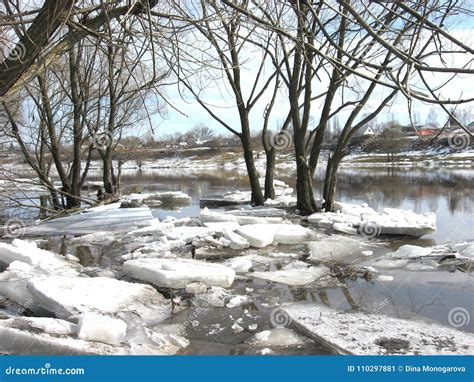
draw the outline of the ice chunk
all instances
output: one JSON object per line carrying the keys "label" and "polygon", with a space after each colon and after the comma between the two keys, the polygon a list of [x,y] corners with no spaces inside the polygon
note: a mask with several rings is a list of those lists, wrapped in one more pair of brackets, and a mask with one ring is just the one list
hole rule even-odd
{"label": "ice chunk", "polygon": [[224,230],[223,234],[225,239],[229,240],[229,247],[236,250],[249,248],[250,245],[248,241],[243,237],[235,233],[228,229],[224,229]]}
{"label": "ice chunk", "polygon": [[253,265],[252,261],[247,257],[238,257],[236,258],[230,259],[226,261],[225,265],[229,266],[231,268],[237,273],[244,273],[249,271],[249,270]]}
{"label": "ice chunk", "polygon": [[188,345],[187,340],[177,335],[156,333],[149,329],[141,327],[145,335],[141,338],[133,338],[132,343],[124,343],[119,346],[112,346],[104,343],[73,338],[71,336],[76,332],[76,325],[62,320],[54,319],[18,317],[6,320],[0,320],[0,354],[38,355],[151,355],[174,354]]}
{"label": "ice chunk", "polygon": [[334,223],[332,227],[336,231],[352,235],[357,235],[358,232],[356,228],[352,227],[352,225],[345,223]]}
{"label": "ice chunk", "polygon": [[224,307],[226,303],[226,300],[230,300],[231,296],[228,291],[223,288],[219,287],[211,287],[205,294],[197,295],[193,300],[193,305],[201,307],[206,308]]}
{"label": "ice chunk", "polygon": [[274,241],[283,244],[299,244],[307,241],[314,240],[316,236],[313,231],[300,225],[280,224],[275,226],[276,230],[274,237]]}
{"label": "ice chunk", "polygon": [[18,317],[6,320],[0,320],[0,353],[5,354],[28,355],[77,355],[85,354],[96,355],[111,355],[126,354],[129,352],[124,348],[117,348],[105,344],[94,342],[89,342],[70,337],[75,329],[75,325],[62,320],[54,319]]}
{"label": "ice chunk", "polygon": [[15,261],[23,262],[32,265],[37,265],[47,269],[48,268],[54,268],[71,267],[71,264],[66,259],[59,255],[48,251],[37,248],[36,243],[24,241],[18,239],[14,239],[11,244],[3,243],[0,242],[0,262],[9,264]]}
{"label": "ice chunk", "polygon": [[305,269],[306,269],[311,266],[307,263],[302,261],[297,260],[289,263],[282,267],[282,270]]}
{"label": "ice chunk", "polygon": [[234,333],[237,334],[245,330],[245,329],[236,322],[231,326],[231,327]]}
{"label": "ice chunk", "polygon": [[465,248],[461,250],[459,254],[461,258],[474,258],[474,243],[469,243]]}
{"label": "ice chunk", "polygon": [[32,330],[36,329],[49,334],[61,336],[64,335],[71,335],[75,334],[76,330],[76,325],[64,320],[46,317],[16,317],[13,321],[17,325],[12,325],[19,328],[24,327],[28,327]]}
{"label": "ice chunk", "polygon": [[229,302],[226,305],[227,308],[235,308],[244,305],[246,305],[252,302],[251,298],[248,296],[239,295],[231,298]]}
{"label": "ice chunk", "polygon": [[335,208],[339,213],[330,212],[316,213],[308,217],[309,222],[317,225],[322,228],[330,228],[349,233],[354,232],[346,227],[358,228],[358,232],[362,235],[368,237],[376,237],[380,235],[406,235],[418,237],[423,235],[432,233],[436,231],[436,214],[432,213],[419,214],[409,211],[390,208],[385,208],[382,213],[378,213],[371,208],[364,204],[360,206],[343,203],[335,203]]}
{"label": "ice chunk", "polygon": [[369,215],[377,213],[376,212],[376,211],[368,206],[366,203],[364,203],[360,205],[348,204],[350,203],[335,202],[334,205],[334,210],[339,211],[343,214],[351,215],[360,217],[361,215],[365,214],[369,214]]}
{"label": "ice chunk", "polygon": [[286,194],[278,196],[277,196],[273,199],[267,199],[264,204],[265,206],[274,207],[291,207],[296,206],[297,202],[297,198],[294,196]]}
{"label": "ice chunk", "polygon": [[193,282],[188,284],[187,284],[185,289],[187,293],[196,294],[201,294],[206,293],[207,289],[207,287],[205,283],[199,282]]}
{"label": "ice chunk", "polygon": [[128,200],[126,201],[134,200],[142,202],[146,204],[151,203],[155,203],[156,201],[167,204],[173,204],[171,203],[182,204],[187,204],[191,203],[192,199],[189,195],[181,191],[163,191],[165,192],[143,193],[134,193],[127,195],[123,196],[122,200]]}
{"label": "ice chunk", "polygon": [[253,208],[249,208],[237,210],[232,210],[224,212],[224,214],[228,214],[237,216],[254,217],[286,217],[286,210],[276,208],[256,207]]}
{"label": "ice chunk", "polygon": [[41,276],[46,277],[50,275],[49,271],[51,270],[55,273],[65,275],[69,277],[76,277],[80,275],[78,272],[67,268],[52,268],[47,270],[18,261],[13,261],[5,272],[0,273],[0,294],[15,302],[24,308],[30,310],[39,315],[48,315],[49,312],[40,304],[35,299],[31,292],[30,285],[30,281],[32,278]]}
{"label": "ice chunk", "polygon": [[124,272],[130,276],[137,279],[149,282],[160,287],[177,288],[185,288],[187,284],[197,281],[205,283],[208,286],[230,287],[235,277],[235,271],[223,265],[219,264],[209,263],[197,260],[181,259],[139,259],[125,262],[123,266]]}
{"label": "ice chunk", "polygon": [[276,328],[269,330],[263,331],[256,334],[247,341],[248,345],[263,347],[276,347],[299,346],[304,345],[305,341],[304,338],[299,335],[294,331],[288,328],[282,328]]}
{"label": "ice chunk", "polygon": [[212,228],[205,227],[180,226],[182,227],[177,227],[167,230],[162,230],[163,234],[170,240],[179,240],[184,241],[187,243],[191,243],[194,239],[199,238],[204,238],[208,236],[212,235],[216,232]]}
{"label": "ice chunk", "polygon": [[216,212],[210,211],[205,207],[201,212],[199,219],[202,223],[217,222],[236,222],[241,225],[256,224],[275,224],[283,222],[281,217],[265,217],[242,215],[236,215],[225,213]]}
{"label": "ice chunk", "polygon": [[403,259],[395,260],[385,258],[381,258],[372,263],[373,266],[377,268],[392,269],[405,267],[408,263],[408,260]]}
{"label": "ice chunk", "polygon": [[132,283],[103,277],[74,277],[50,276],[48,277],[34,277],[28,281],[28,288],[36,304],[53,313],[58,317],[67,319],[71,316],[86,312],[94,312],[107,314],[122,311],[133,311],[145,320],[151,317],[157,320],[161,317],[161,321],[168,317],[170,312],[170,305],[155,289],[148,285]]}
{"label": "ice chunk", "polygon": [[411,259],[423,257],[428,256],[432,253],[432,249],[413,245],[403,245],[395,252],[394,252],[387,254],[387,256],[391,256],[392,258],[407,259],[405,258]]}
{"label": "ice chunk", "polygon": [[205,225],[204,226],[209,228],[217,232],[234,231],[240,227],[240,225],[236,222],[207,222],[203,224]]}
{"label": "ice chunk", "polygon": [[249,242],[250,246],[258,248],[262,248],[267,246],[273,243],[275,235],[275,229],[272,225],[258,224],[254,224],[250,225],[247,225],[240,228],[235,232],[245,238]]}
{"label": "ice chunk", "polygon": [[311,267],[304,269],[299,268],[295,269],[282,270],[265,272],[254,272],[250,274],[253,277],[266,280],[285,284],[295,286],[301,286],[313,282],[329,273],[329,268],[322,266],[316,267]]}
{"label": "ice chunk", "polygon": [[250,225],[246,225],[238,229],[236,233],[246,238],[252,247],[261,248],[265,247],[275,242],[283,244],[299,244],[310,240],[314,240],[316,234],[311,230],[299,225],[289,224],[252,224]]}
{"label": "ice chunk", "polygon": [[102,231],[116,231],[127,232],[132,230],[150,225],[154,219],[153,215],[148,207],[134,208],[124,209],[120,207],[120,203],[115,203],[110,205],[87,209],[82,213],[56,219],[41,223],[35,226],[25,228],[23,231],[24,235],[45,236],[90,234]]}
{"label": "ice chunk", "polygon": [[377,280],[380,281],[385,282],[389,282],[394,280],[394,277],[393,276],[385,275],[378,275]]}
{"label": "ice chunk", "polygon": [[362,248],[362,244],[357,240],[341,236],[336,237],[332,236],[319,241],[308,242],[308,247],[311,253],[309,260],[314,261],[338,261],[357,256],[361,254]]}
{"label": "ice chunk", "polygon": [[78,338],[89,341],[101,342],[112,345],[119,345],[125,338],[127,329],[127,325],[124,321],[92,312],[86,312],[82,314],[81,313],[77,327],[77,334]]}
{"label": "ice chunk", "polygon": [[368,355],[401,354],[471,354],[474,350],[474,335],[437,324],[408,320],[361,312],[341,312],[319,304],[297,303],[282,304],[282,309],[295,325],[317,341],[330,347],[333,351],[343,354]]}

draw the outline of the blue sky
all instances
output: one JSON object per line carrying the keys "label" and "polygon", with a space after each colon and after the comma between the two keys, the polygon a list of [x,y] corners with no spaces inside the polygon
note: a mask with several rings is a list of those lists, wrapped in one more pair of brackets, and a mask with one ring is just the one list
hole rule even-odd
{"label": "blue sky", "polygon": [[[167,98],[179,111],[168,106],[166,119],[155,115],[153,122],[156,138],[171,134],[182,134],[199,124],[206,124],[218,133],[227,133],[227,130],[216,121],[188,94],[187,100],[182,99],[176,87],[171,87],[166,90]],[[239,120],[234,101],[224,80],[202,90],[205,101],[212,106],[213,111],[233,127],[239,130]],[[441,96],[446,99],[457,99],[461,97],[474,97],[474,79],[472,75],[460,75],[441,91]],[[400,94],[379,116],[378,122],[383,122],[395,118],[402,123],[410,123],[406,98]],[[458,38],[470,46],[474,46],[474,20],[471,18],[452,23],[455,27],[451,31]],[[284,87],[280,90],[269,127],[275,130],[286,116],[288,109],[288,102]],[[270,96],[270,90],[255,107],[251,114],[252,129],[256,131],[260,130],[263,124],[263,115]],[[413,105],[413,117],[418,119],[419,123],[424,123],[433,105],[415,101]],[[246,61],[243,75],[248,77],[248,83],[253,84],[252,78],[261,59],[257,56]],[[369,112],[374,109],[388,91],[382,89],[375,92],[365,111]],[[447,62],[459,67],[473,58],[468,56],[462,57],[457,56],[445,57]],[[449,76],[438,73],[425,76],[433,85],[445,81]],[[434,107],[438,118],[437,122],[442,125],[447,119],[445,112],[439,107]],[[314,118],[318,119],[321,101],[313,103]],[[340,114],[339,120],[343,122],[349,112]],[[324,88],[324,82],[316,86],[315,94],[318,94],[318,86]],[[149,130],[145,126],[139,134],[146,134]],[[474,104],[459,107],[466,108],[470,107],[474,110]]]}

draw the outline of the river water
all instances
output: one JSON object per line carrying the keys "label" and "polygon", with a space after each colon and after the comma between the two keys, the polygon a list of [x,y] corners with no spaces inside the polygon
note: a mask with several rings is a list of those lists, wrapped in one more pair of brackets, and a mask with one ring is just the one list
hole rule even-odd
{"label": "river water", "polygon": [[[361,204],[366,203],[378,211],[382,211],[384,207],[407,209],[418,213],[433,212],[437,214],[438,231],[434,234],[425,236],[419,241],[419,245],[434,245],[449,242],[474,239],[472,228],[474,224],[474,169],[446,169],[434,168],[428,169],[374,168],[372,169],[341,169],[338,179],[337,201]],[[233,171],[207,169],[194,171],[186,169],[161,169],[155,170],[126,172],[122,179],[124,192],[176,191],[181,190],[192,197],[192,205],[176,210],[159,209],[154,211],[155,216],[160,217],[170,216],[181,217],[198,215],[200,208],[199,200],[202,196],[222,194],[231,190],[248,190],[246,174]],[[322,187],[322,178],[318,173],[315,180],[315,195],[319,198]],[[284,181],[291,186],[295,187],[295,178],[290,174],[282,174],[278,178]]]}
{"label": "river water", "polygon": [[[308,301],[322,303],[335,308],[347,310],[364,310],[373,313],[427,320],[448,325],[450,312],[459,307],[465,309],[474,317],[474,306],[472,295],[474,288],[473,273],[469,270],[452,267],[434,267],[415,271],[397,270],[387,270],[382,274],[393,277],[393,281],[367,281],[363,279],[348,279],[327,285],[311,284],[298,288],[251,278],[238,280],[234,283],[231,293],[251,295],[252,303],[233,309],[222,308],[196,311],[191,307],[169,319],[166,323],[179,323],[194,322],[186,327],[186,335],[191,341],[186,354],[254,354],[259,350],[245,343],[254,333],[247,331],[236,333],[231,329],[237,318],[242,326],[258,324],[258,331],[272,328],[269,318],[274,307],[288,301]],[[433,212],[437,213],[438,231],[434,234],[418,239],[397,238],[384,241],[384,247],[379,254],[395,249],[406,243],[426,246],[474,239],[472,228],[474,224],[474,169],[408,168],[356,169],[346,168],[339,172],[337,199],[342,202],[367,203],[379,212],[385,207],[408,209],[418,213]],[[200,197],[221,194],[231,190],[248,190],[246,176],[238,171],[174,169],[161,169],[145,171],[124,171],[122,179],[122,193],[183,190],[193,198],[190,206],[169,209],[166,205],[152,210],[155,217],[162,218],[169,216],[182,217],[198,215],[200,210]],[[107,267],[113,264],[112,256],[117,253],[118,247],[91,247],[82,245],[70,246],[61,241],[50,241],[45,247],[64,253],[73,253],[80,257],[83,265]],[[310,340],[307,345],[273,350],[278,354],[327,354],[329,350]],[[304,253],[305,249],[300,246],[280,246],[277,251]],[[281,174],[278,178],[294,187],[295,180],[291,173]],[[474,333],[474,319],[458,329]],[[318,175],[315,181],[315,192],[318,197],[322,180]],[[276,262],[264,269],[269,270],[278,269],[285,264]],[[258,254],[258,250],[248,250]]]}

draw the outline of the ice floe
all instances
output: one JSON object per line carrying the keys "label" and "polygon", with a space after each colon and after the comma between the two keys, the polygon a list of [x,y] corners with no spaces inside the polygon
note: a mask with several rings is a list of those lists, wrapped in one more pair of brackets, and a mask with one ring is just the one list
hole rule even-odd
{"label": "ice floe", "polygon": [[363,355],[404,354],[471,354],[474,349],[474,335],[437,324],[389,317],[384,315],[368,314],[361,312],[344,312],[335,310],[319,304],[299,303],[289,303],[281,306],[283,310],[288,315],[288,319],[307,335],[330,348],[337,353]]}
{"label": "ice floe", "polygon": [[335,203],[334,209],[338,212],[319,212],[309,216],[307,220],[311,223],[316,224],[321,228],[331,228],[335,230],[351,234],[359,233],[363,236],[372,238],[382,235],[405,235],[417,237],[436,232],[436,213],[417,214],[411,211],[389,208],[384,208],[383,213],[378,213],[366,204],[356,205],[345,203]]}
{"label": "ice floe", "polygon": [[174,288],[178,289],[187,287],[185,286],[192,282],[201,282],[209,286],[230,287],[235,279],[235,271],[221,264],[215,264],[197,260],[183,259],[138,259],[126,261],[123,265],[123,269],[126,274],[136,279],[149,282],[160,287]]}
{"label": "ice floe", "polygon": [[253,277],[265,280],[274,282],[281,283],[293,286],[300,286],[308,284],[313,282],[322,277],[330,273],[329,268],[322,266],[317,267],[311,266],[306,268],[301,268],[287,269],[275,271],[263,272],[255,272],[248,274]]}
{"label": "ice floe", "polygon": [[41,222],[34,226],[26,227],[22,230],[24,235],[33,236],[72,235],[82,235],[94,233],[102,231],[120,231],[124,232],[150,225],[154,219],[153,215],[148,207],[132,208],[120,208],[120,202],[88,209],[83,212],[65,217],[58,218],[45,222]]}
{"label": "ice floe", "polygon": [[307,243],[310,253],[309,261],[336,261],[347,260],[361,255],[366,246],[364,243],[359,240],[341,236],[330,236],[319,241],[312,241]]}
{"label": "ice floe", "polygon": [[300,346],[305,344],[306,340],[301,336],[297,333],[291,329],[282,327],[283,328],[276,328],[269,330],[267,330],[257,333],[252,337],[246,341],[249,345],[261,347],[275,347],[296,346]]}
{"label": "ice floe", "polygon": [[101,342],[112,345],[118,345],[125,339],[127,328],[127,324],[120,319],[114,318],[91,312],[86,312],[81,314],[77,325],[77,337],[84,340],[89,341]]}
{"label": "ice floe", "polygon": [[27,285],[36,303],[45,309],[55,314],[56,317],[66,319],[74,315],[86,312],[94,312],[106,314],[113,314],[123,311],[133,311],[145,320],[149,319],[168,318],[170,311],[170,304],[155,289],[148,285],[132,283],[104,277],[75,277],[50,276],[46,277],[35,277],[29,280]]}
{"label": "ice floe", "polygon": [[[157,333],[147,328],[141,328],[143,333],[141,337],[132,338],[130,342],[113,345],[103,342],[112,342],[117,341],[123,336],[123,325],[119,328],[117,324],[112,327],[105,327],[103,322],[92,321],[88,322],[87,335],[84,327],[78,330],[78,325],[60,319],[36,317],[17,317],[0,321],[0,353],[5,354],[36,355],[169,355],[174,354],[186,347],[189,343],[186,339],[177,335]],[[86,337],[91,340],[78,339],[78,334]],[[118,329],[120,333],[113,332]]]}
{"label": "ice floe", "polygon": [[252,247],[262,248],[274,243],[287,244],[300,244],[314,239],[316,235],[312,230],[295,224],[252,224],[243,226],[236,230],[236,233],[240,235],[246,239]]}
{"label": "ice floe", "polygon": [[253,264],[251,260],[247,257],[238,257],[227,260],[224,264],[226,265],[233,269],[236,273],[244,273],[248,272],[250,268],[252,268]]}
{"label": "ice floe", "polygon": [[14,239],[11,244],[3,243],[0,242],[0,262],[7,264],[17,261],[23,262],[31,265],[40,266],[44,268],[63,268],[71,265],[63,256],[44,250],[37,248],[36,242],[29,242],[18,239]]}

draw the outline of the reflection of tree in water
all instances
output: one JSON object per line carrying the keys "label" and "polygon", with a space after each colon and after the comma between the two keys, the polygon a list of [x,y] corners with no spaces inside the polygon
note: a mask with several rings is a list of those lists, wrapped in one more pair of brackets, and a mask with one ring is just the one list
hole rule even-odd
{"label": "reflection of tree in water", "polygon": [[[333,288],[323,288],[315,290],[311,290],[307,288],[297,288],[291,289],[291,293],[295,301],[304,301],[321,303],[327,306],[335,309],[339,308],[339,304],[333,303],[331,306],[331,299],[329,298],[328,289],[335,291],[339,289],[339,287]],[[353,311],[354,310],[358,310],[359,306],[353,298],[349,289],[347,285],[341,285],[340,288],[345,299]]]}
{"label": "reflection of tree in water", "polygon": [[93,255],[92,255],[90,247],[88,246],[78,245],[80,246],[76,246],[76,257],[78,257],[80,261],[80,264],[85,267],[92,266],[96,264],[96,262]]}
{"label": "reflection of tree in water", "polygon": [[462,196],[455,192],[451,192],[453,193],[449,193],[447,197],[448,201],[448,206],[449,210],[452,214],[459,209],[459,204],[462,199]]}
{"label": "reflection of tree in water", "polygon": [[408,199],[412,201],[416,211],[420,211],[426,200],[430,210],[435,211],[439,208],[439,195],[443,195],[451,212],[473,212],[472,201],[468,191],[474,187],[474,180],[462,174],[452,173],[433,173],[433,171],[426,171],[415,170],[407,172],[406,169],[397,169],[388,177],[385,169],[381,170],[342,170],[338,178],[338,192],[342,197],[351,198],[358,197],[369,202],[370,205],[376,209],[380,209],[388,206],[396,208],[400,208],[403,202]]}

